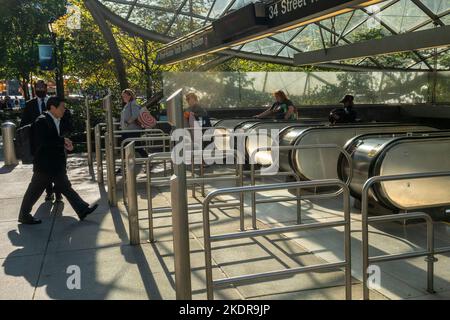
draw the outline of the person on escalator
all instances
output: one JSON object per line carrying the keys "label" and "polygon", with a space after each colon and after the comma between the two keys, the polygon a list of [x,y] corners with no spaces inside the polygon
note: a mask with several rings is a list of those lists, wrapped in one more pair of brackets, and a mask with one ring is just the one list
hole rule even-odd
{"label": "person on escalator", "polygon": [[255,118],[259,119],[270,118],[274,118],[278,120],[296,120],[298,117],[297,111],[292,101],[288,99],[287,95],[281,90],[278,90],[273,93],[273,95],[276,100],[271,107],[260,114],[256,115]]}
{"label": "person on escalator", "polygon": [[338,108],[334,109],[330,112],[329,119],[329,120],[331,124],[343,123],[352,123],[356,121],[357,115],[357,114],[353,107],[354,107],[354,96],[350,95],[347,95],[339,102],[344,104],[343,108]]}
{"label": "person on escalator", "polygon": [[[195,140],[197,136],[202,141],[198,141],[198,146],[193,148],[198,150],[201,148],[203,151],[210,142],[211,141],[203,141],[203,135],[208,128],[212,127],[208,113],[204,107],[200,105],[197,93],[191,92],[186,94],[185,98],[188,105],[184,112],[185,128],[198,129],[202,131],[190,130],[193,139]],[[202,134],[194,135],[194,131]],[[205,166],[207,164],[202,164]]]}

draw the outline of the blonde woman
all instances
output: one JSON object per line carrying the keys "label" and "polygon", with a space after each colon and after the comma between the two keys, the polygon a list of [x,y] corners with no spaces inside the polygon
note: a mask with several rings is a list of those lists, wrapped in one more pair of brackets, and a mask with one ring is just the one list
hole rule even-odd
{"label": "blonde woman", "polygon": [[[126,131],[130,131],[143,130],[141,126],[137,122],[140,112],[141,107],[137,103],[136,99],[136,95],[134,91],[130,89],[126,89],[122,91],[121,96],[124,104],[125,104],[122,110],[120,120],[121,130]],[[132,132],[128,133],[122,133],[122,140],[130,138],[137,138],[141,136],[142,132]],[[147,158],[148,156],[147,152],[141,148],[140,149],[141,143],[137,142],[136,145],[140,148],[136,148],[136,152],[143,158]],[[120,175],[120,169],[115,173]]]}
{"label": "blonde woman", "polygon": [[274,117],[279,120],[296,120],[298,117],[297,111],[292,102],[288,98],[286,94],[282,90],[278,90],[273,93],[275,100],[276,100],[270,108],[260,114],[254,117],[261,119],[263,118]]}

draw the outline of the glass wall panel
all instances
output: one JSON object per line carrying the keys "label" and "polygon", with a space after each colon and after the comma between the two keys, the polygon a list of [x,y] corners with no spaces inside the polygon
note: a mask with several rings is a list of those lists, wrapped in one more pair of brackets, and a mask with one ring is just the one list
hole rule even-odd
{"label": "glass wall panel", "polygon": [[[182,88],[186,91],[193,91],[197,92],[205,106],[212,108],[248,108],[264,106],[273,102],[272,93],[277,90],[284,90],[296,106],[333,105],[338,105],[341,98],[348,93],[354,95],[356,104],[419,104],[432,102],[433,74],[426,72],[249,72],[245,73],[231,72],[202,72],[174,73],[166,72],[164,76],[164,88],[166,96],[178,88]],[[450,72],[439,73],[437,84],[437,102],[450,102],[450,96],[448,90],[450,82]]]}

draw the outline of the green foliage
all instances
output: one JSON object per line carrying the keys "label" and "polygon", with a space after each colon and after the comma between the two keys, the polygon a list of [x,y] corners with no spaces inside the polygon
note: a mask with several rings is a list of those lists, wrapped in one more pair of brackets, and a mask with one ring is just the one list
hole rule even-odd
{"label": "green foliage", "polygon": [[52,17],[57,18],[65,14],[66,0],[46,0],[42,1],[28,0],[1,0],[0,5],[0,47],[2,54],[0,60],[0,78],[16,78],[21,80],[22,82],[27,83],[31,80],[31,73],[38,73],[38,56],[37,45],[40,43],[50,43],[49,34],[47,30],[47,23]]}

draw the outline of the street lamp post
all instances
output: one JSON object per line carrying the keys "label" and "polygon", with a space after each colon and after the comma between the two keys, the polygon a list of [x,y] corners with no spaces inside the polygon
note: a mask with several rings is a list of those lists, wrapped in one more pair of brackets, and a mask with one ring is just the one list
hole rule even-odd
{"label": "street lamp post", "polygon": [[[63,99],[65,95],[64,91],[63,68],[63,39],[58,39],[61,41],[58,41],[57,36],[54,30],[54,24],[56,20],[53,18],[51,18],[48,23],[48,30],[51,35],[53,44],[55,49],[54,52],[54,56],[55,68],[56,92],[57,96]],[[58,58],[58,54],[60,55]]]}

